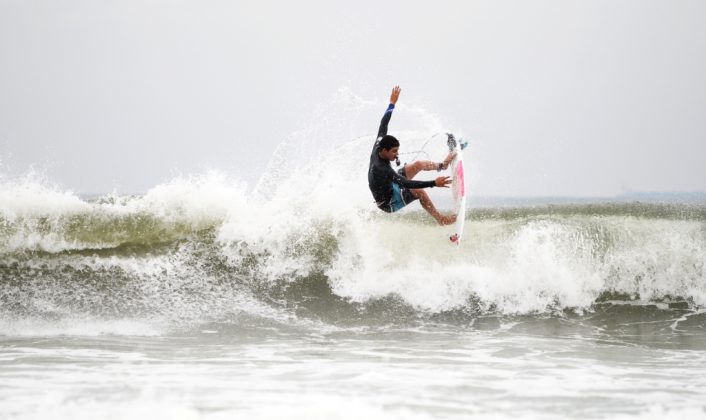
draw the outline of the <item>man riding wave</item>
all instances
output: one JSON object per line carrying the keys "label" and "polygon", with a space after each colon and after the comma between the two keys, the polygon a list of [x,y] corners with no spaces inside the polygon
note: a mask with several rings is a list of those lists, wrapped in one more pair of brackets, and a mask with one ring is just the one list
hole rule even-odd
{"label": "man riding wave", "polygon": [[440,187],[447,188],[452,181],[449,176],[441,176],[429,181],[416,181],[412,179],[421,171],[444,170],[454,158],[454,154],[450,153],[443,162],[437,163],[429,161],[416,161],[396,171],[391,166],[391,161],[397,160],[400,143],[395,137],[387,134],[388,126],[393,111],[401,91],[400,86],[395,86],[392,91],[389,105],[381,121],[375,144],[371,154],[368,175],[369,187],[379,209],[389,213],[396,212],[415,200],[419,199],[423,208],[442,225],[454,224],[456,215],[445,216],[437,211],[424,188]]}

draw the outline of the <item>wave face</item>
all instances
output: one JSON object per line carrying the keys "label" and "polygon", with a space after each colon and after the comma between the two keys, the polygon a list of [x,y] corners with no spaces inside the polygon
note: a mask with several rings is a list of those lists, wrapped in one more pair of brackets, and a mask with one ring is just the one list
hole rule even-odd
{"label": "wave face", "polygon": [[[351,126],[330,127],[327,121],[377,121],[379,108],[350,97],[334,107],[340,114],[315,119],[323,122],[296,133],[277,149],[263,176],[253,187],[218,172],[172,179],[138,196],[107,195],[88,199],[34,178],[0,179],[0,310],[3,319],[137,318],[162,320],[172,325],[238,316],[289,322],[293,319],[348,323],[441,317],[465,322],[481,314],[526,315],[587,311],[613,301],[698,308],[706,305],[706,207],[699,204],[650,204],[628,203],[479,208],[468,212],[463,243],[459,248],[450,247],[446,230],[436,225],[415,203],[393,216],[375,210],[365,179],[372,137],[363,137],[332,148],[331,139],[352,138]],[[420,109],[404,109],[407,121],[394,122],[413,130],[394,133],[404,140],[402,160],[443,158],[445,145],[430,140],[430,135],[444,130],[437,120]],[[431,198],[442,205],[451,203],[440,188],[430,190]],[[476,174],[470,147],[468,158],[471,198]]]}
{"label": "wave face", "polygon": [[475,209],[469,212],[463,245],[457,249],[450,246],[444,230],[418,209],[391,216],[370,209],[369,198],[352,189],[345,198],[337,194],[337,180],[323,181],[306,190],[285,184],[306,183],[317,177],[317,168],[311,178],[293,176],[265,197],[218,173],[175,179],[140,196],[108,196],[90,200],[26,179],[2,184],[0,218],[0,301],[5,319],[31,316],[52,319],[71,317],[153,317],[174,322],[214,320],[237,314],[284,320],[293,314],[333,321],[424,316],[453,313],[471,317],[483,314],[519,315],[591,310],[602,303],[615,301],[703,307],[706,303],[706,207],[697,205],[621,203]]}

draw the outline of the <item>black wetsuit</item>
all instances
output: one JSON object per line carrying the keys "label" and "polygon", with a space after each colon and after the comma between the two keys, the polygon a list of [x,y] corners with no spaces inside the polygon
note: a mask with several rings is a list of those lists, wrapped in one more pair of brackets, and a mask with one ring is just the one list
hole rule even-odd
{"label": "black wetsuit", "polygon": [[394,104],[390,104],[387,109],[382,119],[374,146],[371,153],[368,176],[369,187],[372,193],[378,207],[382,210],[388,212],[392,212],[397,210],[401,207],[396,208],[392,205],[393,195],[393,183],[400,187],[404,204],[407,204],[415,199],[408,189],[429,188],[435,186],[435,181],[420,181],[408,180],[404,175],[404,168],[398,173],[391,166],[391,162],[380,158],[378,153],[379,143],[382,137],[387,134],[388,125],[394,108]]}

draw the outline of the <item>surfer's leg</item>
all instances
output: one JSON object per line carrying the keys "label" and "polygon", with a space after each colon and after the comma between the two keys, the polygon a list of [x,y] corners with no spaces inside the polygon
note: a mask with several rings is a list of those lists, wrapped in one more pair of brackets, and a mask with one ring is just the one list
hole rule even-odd
{"label": "surfer's leg", "polygon": [[[407,179],[411,179],[417,174],[422,171],[428,171],[439,170],[439,163],[430,161],[416,161],[404,166],[404,174]],[[455,154],[450,152],[445,159],[441,164],[441,169],[446,169],[451,161],[452,161]]]}
{"label": "surfer's leg", "polygon": [[428,195],[423,189],[411,189],[412,194],[419,199],[421,205],[430,215],[436,219],[439,224],[444,225],[448,225],[454,223],[456,219],[456,215],[445,216],[438,212]]}
{"label": "surfer's leg", "polygon": [[405,171],[405,176],[407,179],[411,179],[415,176],[422,171],[429,171],[438,169],[438,163],[430,161],[416,161],[409,164],[405,165],[404,169]]}

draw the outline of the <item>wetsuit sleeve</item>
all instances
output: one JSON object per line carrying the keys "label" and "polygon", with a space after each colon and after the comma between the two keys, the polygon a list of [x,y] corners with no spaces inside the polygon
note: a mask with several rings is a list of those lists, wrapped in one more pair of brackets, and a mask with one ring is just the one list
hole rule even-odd
{"label": "wetsuit sleeve", "polygon": [[395,105],[391,103],[385,112],[380,124],[379,130],[376,139],[378,139],[383,136],[387,134],[389,121],[390,121]]}
{"label": "wetsuit sleeve", "polygon": [[401,176],[393,169],[388,167],[393,176],[393,182],[405,188],[415,189],[422,188],[431,188],[436,186],[435,182],[434,180],[424,181],[420,181],[410,180],[406,178]]}

